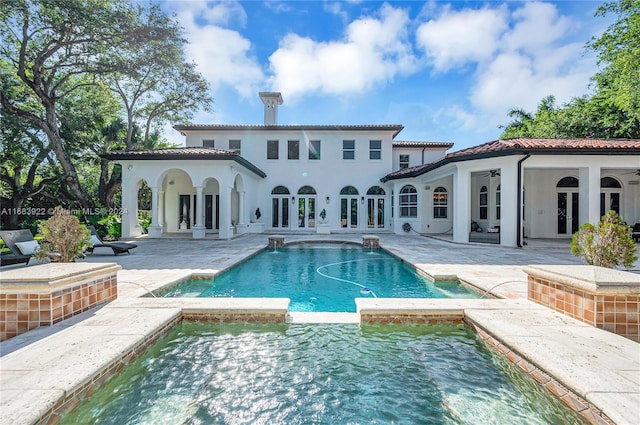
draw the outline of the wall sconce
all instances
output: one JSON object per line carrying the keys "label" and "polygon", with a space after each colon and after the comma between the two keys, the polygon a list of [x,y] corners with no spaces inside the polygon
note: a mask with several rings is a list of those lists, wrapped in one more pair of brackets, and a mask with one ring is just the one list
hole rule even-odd
{"label": "wall sconce", "polygon": [[295,203],[295,196],[292,196],[291,198],[291,202],[294,203]]}
{"label": "wall sconce", "polygon": [[330,197],[328,196],[326,196],[326,203],[329,204],[330,202]]}
{"label": "wall sconce", "polygon": [[364,203],[364,199],[365,199],[363,195],[361,198],[361,203]]}
{"label": "wall sconce", "polygon": [[174,185],[175,183],[175,181],[174,180],[170,180],[168,184],[170,185]]}

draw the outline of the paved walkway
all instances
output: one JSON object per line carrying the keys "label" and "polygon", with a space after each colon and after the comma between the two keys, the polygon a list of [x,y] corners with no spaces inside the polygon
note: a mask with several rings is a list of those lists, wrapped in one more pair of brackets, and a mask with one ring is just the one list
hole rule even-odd
{"label": "paved walkway", "polygon": [[[581,264],[580,259],[572,256],[567,246],[515,249],[483,245],[460,245],[419,236],[382,234],[380,240],[381,246],[435,278],[456,277],[501,299],[459,300],[416,300],[406,303],[423,308],[445,308],[449,311],[459,311],[541,370],[554,377],[578,395],[599,408],[610,418],[620,425],[640,424],[640,344],[608,332],[594,328],[526,300],[526,277],[520,266],[532,264]],[[108,249],[98,250],[84,262],[116,262],[124,268],[118,274],[119,300],[49,328],[39,328],[0,344],[0,424],[31,423],[54,405],[58,398],[90,379],[90,374],[116,354],[128,351],[135,342],[156,332],[178,316],[189,300],[136,298],[162,285],[179,280],[193,273],[216,273],[253,254],[267,245],[267,235],[247,235],[231,240],[197,240],[174,238],[156,240],[140,239],[131,254],[114,257]],[[341,235],[292,235],[285,238],[286,242],[321,241],[361,242],[362,235],[345,234]],[[357,320],[357,315],[344,314],[334,317],[315,315],[292,315],[292,321],[327,321],[346,322]],[[204,299],[195,304],[207,304]]]}

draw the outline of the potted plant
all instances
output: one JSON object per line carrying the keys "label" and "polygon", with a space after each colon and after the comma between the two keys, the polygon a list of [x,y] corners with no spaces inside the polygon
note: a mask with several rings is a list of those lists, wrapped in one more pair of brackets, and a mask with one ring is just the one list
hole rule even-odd
{"label": "potted plant", "polygon": [[261,213],[259,207],[258,207],[255,212],[256,220],[257,221],[259,221],[261,217]]}

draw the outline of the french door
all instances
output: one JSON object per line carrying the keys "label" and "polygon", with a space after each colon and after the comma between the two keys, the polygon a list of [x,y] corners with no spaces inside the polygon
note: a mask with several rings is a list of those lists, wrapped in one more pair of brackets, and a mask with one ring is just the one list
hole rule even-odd
{"label": "french door", "polygon": [[341,228],[358,228],[358,199],[357,195],[352,197],[342,197],[340,201],[341,201]]}
{"label": "french door", "polygon": [[305,195],[297,197],[298,217],[298,228],[315,228],[316,214],[316,196],[303,196]]}
{"label": "french door", "polygon": [[557,235],[562,236],[571,235],[578,231],[579,225],[579,196],[578,192],[557,192]]}
{"label": "french door", "polygon": [[289,196],[283,196],[279,197],[272,197],[272,227],[275,228],[285,228],[285,229],[289,227]]}
{"label": "french door", "polygon": [[380,229],[385,227],[384,220],[385,199],[382,197],[371,197],[367,199],[367,227],[371,229],[372,228],[376,228]]}

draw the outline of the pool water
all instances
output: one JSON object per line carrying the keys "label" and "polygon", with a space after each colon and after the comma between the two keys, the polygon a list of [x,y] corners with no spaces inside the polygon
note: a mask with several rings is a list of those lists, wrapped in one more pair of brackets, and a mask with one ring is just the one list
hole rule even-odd
{"label": "pool water", "polygon": [[479,296],[456,282],[433,282],[417,273],[415,269],[382,250],[367,250],[349,245],[318,244],[314,245],[298,245],[276,250],[266,250],[211,280],[190,280],[168,292],[165,296],[172,297],[282,297],[291,299],[290,311],[356,312],[354,298],[361,297],[417,298],[474,298]]}
{"label": "pool water", "polygon": [[585,424],[582,419],[515,366],[487,349],[465,325],[414,326],[406,325],[272,325],[184,323],[171,332],[82,403],[70,414],[62,417],[61,424],[288,424],[509,424]]}

